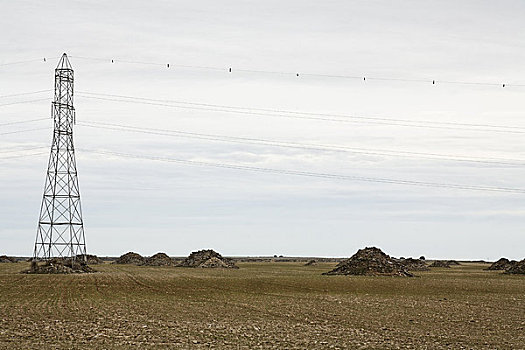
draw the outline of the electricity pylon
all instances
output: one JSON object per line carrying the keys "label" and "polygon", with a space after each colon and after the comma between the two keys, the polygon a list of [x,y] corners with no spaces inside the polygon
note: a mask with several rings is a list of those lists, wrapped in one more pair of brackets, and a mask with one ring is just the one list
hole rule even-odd
{"label": "electricity pylon", "polygon": [[40,213],[34,252],[34,259],[38,260],[56,257],[67,257],[75,259],[77,255],[86,254],[86,249],[79,189],[73,141],[73,126],[75,122],[75,110],[73,106],[73,70],[65,52],[61,58],[55,71],[55,87],[54,100],[52,104],[52,116],[54,120],[54,132]]}

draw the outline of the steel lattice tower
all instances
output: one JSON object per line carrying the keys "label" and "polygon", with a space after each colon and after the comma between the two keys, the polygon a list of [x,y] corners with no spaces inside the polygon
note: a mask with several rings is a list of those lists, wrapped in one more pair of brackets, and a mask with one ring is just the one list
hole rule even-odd
{"label": "steel lattice tower", "polygon": [[64,52],[55,71],[55,86],[54,100],[52,104],[52,116],[54,120],[54,131],[43,196],[34,251],[34,258],[39,260],[55,257],[67,257],[74,258],[78,255],[86,253],[86,249],[77,173],[73,141],[73,126],[75,122],[75,111],[73,105],[73,70],[66,54]]}

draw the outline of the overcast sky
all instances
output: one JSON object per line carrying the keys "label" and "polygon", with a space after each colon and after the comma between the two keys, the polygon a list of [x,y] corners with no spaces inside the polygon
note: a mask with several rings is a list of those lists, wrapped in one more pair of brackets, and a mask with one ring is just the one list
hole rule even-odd
{"label": "overcast sky", "polygon": [[[256,172],[96,154],[93,150],[264,168],[450,184],[525,189],[525,84],[525,56],[525,3],[521,1],[308,1],[304,0],[226,1],[18,1],[0,0],[0,94],[4,95],[53,89],[54,69],[62,52],[67,52],[75,72],[76,111],[75,142],[88,252],[99,255],[119,255],[131,250],[148,256],[161,250],[171,255],[185,255],[196,249],[212,248],[225,255],[258,255],[349,256],[362,247],[376,245],[392,256],[487,259],[525,257],[525,194],[424,187]],[[49,119],[0,127],[0,254],[30,255],[33,249],[53,124]],[[493,129],[453,125],[449,128],[428,128],[378,124],[370,120],[344,119],[351,122],[236,113],[91,99],[80,92],[110,94],[231,106],[394,119],[522,127]],[[238,143],[92,128],[82,122],[101,122],[166,130],[366,149],[364,154]],[[0,124],[49,117],[52,91],[37,94],[0,98]],[[471,159],[492,158],[493,162],[463,162],[414,156],[403,152],[431,153]],[[367,77],[366,82],[361,79],[312,76],[305,73]],[[156,65],[123,63],[118,60],[160,63]],[[246,72],[241,69],[290,73],[284,74]],[[495,84],[451,84],[446,81]],[[195,66],[218,67],[222,70],[202,69]],[[10,65],[1,64],[29,60],[35,61]],[[428,82],[373,79],[387,78]]]}

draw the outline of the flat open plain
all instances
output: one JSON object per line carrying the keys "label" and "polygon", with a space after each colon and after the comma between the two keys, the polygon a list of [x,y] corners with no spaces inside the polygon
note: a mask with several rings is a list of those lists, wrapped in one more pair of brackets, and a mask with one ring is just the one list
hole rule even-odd
{"label": "flat open plain", "polygon": [[282,349],[508,349],[525,349],[525,276],[507,276],[499,272],[483,271],[484,264],[467,264],[449,269],[435,269],[429,272],[417,272],[418,278],[327,276],[320,275],[336,264],[326,263],[306,267],[301,263],[239,263],[240,270],[226,270],[125,266],[108,264],[93,266],[100,272],[86,275],[26,275],[18,273],[29,267],[28,263],[0,264],[0,349],[125,349],[136,345],[142,349],[198,349],[202,348],[247,349],[269,348]]}

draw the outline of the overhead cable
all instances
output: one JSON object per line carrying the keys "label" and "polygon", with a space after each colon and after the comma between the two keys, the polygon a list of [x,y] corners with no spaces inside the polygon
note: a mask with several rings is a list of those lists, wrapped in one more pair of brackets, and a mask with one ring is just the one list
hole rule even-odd
{"label": "overhead cable", "polygon": [[51,92],[53,90],[49,89],[47,90],[41,90],[30,92],[19,93],[6,95],[0,95],[0,98],[8,98],[20,96],[27,95],[38,94],[47,92]]}
{"label": "overhead cable", "polygon": [[45,101],[49,101],[49,98],[43,98],[39,99],[27,100],[12,102],[1,104],[0,105],[1,106],[5,106],[19,104],[31,103],[36,102]]}
{"label": "overhead cable", "polygon": [[8,132],[6,132],[0,133],[0,135],[4,135],[13,134],[29,132],[43,130],[51,130],[47,127],[43,127],[45,128],[39,128],[29,129],[19,130]]}
{"label": "overhead cable", "polygon": [[342,180],[360,181],[389,184],[439,188],[467,190],[491,192],[504,192],[521,194],[525,194],[525,189],[517,188],[454,184],[429,182],[383,178],[325,173],[279,169],[241,165],[198,161],[164,157],[140,155],[100,150],[81,149],[81,151],[104,155],[128,158],[178,163],[197,166],[203,166],[255,172],[285,175],[291,175],[320,178]]}
{"label": "overhead cable", "polygon": [[190,132],[177,130],[148,128],[120,124],[89,121],[77,122],[78,125],[94,128],[149,134],[166,136],[199,139],[232,143],[251,144],[279,147],[330,152],[342,152],[358,154],[388,156],[389,157],[408,157],[422,159],[441,160],[482,164],[502,165],[511,166],[521,166],[525,165],[525,160],[521,159],[493,158],[472,157],[456,155],[416,152],[393,150],[359,148],[336,145],[313,144],[255,138],[238,137]]}
{"label": "overhead cable", "polygon": [[32,156],[47,154],[49,152],[39,152],[35,153],[25,154],[19,155],[3,157],[0,157],[0,160],[11,159],[16,158],[20,158]]}
{"label": "overhead cable", "polygon": [[7,126],[19,124],[29,123],[39,121],[48,120],[50,119],[48,116],[47,118],[43,118],[33,119],[28,120],[16,121],[5,123],[0,124],[0,128],[2,126]]}
{"label": "overhead cable", "polygon": [[34,147],[16,148],[14,148],[6,150],[1,150],[0,153],[4,154],[5,153],[13,153],[22,151],[33,150],[37,149],[48,148],[48,146],[34,146]]}
{"label": "overhead cable", "polygon": [[442,84],[469,85],[489,86],[498,87],[525,87],[525,84],[498,82],[465,81],[461,80],[442,80],[435,78],[409,78],[372,76],[364,74],[333,74],[296,71],[281,71],[258,69],[239,68],[231,66],[225,66],[221,67],[217,66],[195,65],[182,64],[170,62],[158,62],[142,60],[132,60],[126,59],[108,58],[81,56],[70,56],[70,57],[79,59],[110,63],[121,63],[143,65],[149,65],[163,67],[168,69],[172,67],[221,71],[231,73],[239,72],[265,74],[276,74],[274,75],[301,77],[305,76],[316,77],[344,79],[361,80],[365,82],[372,80],[387,81],[410,82],[424,83],[433,85]]}
{"label": "overhead cable", "polygon": [[246,115],[264,116],[273,117],[324,121],[346,123],[380,125],[451,130],[466,130],[480,132],[491,132],[521,134],[525,134],[525,127],[502,125],[476,124],[414,120],[371,117],[324,113],[301,112],[282,110],[278,110],[217,105],[188,102],[178,102],[167,100],[155,102],[153,99],[149,99],[118,95],[107,95],[110,97],[101,97],[107,94],[102,94],[79,92],[77,96],[83,98],[115,102],[121,102],[159,106],[182,109],[199,110]]}
{"label": "overhead cable", "polygon": [[0,63],[0,66],[5,66],[21,64],[37,62],[46,62],[49,60],[51,60],[59,58],[60,57],[41,57],[43,58],[24,60],[18,61],[14,61],[2,63]]}

